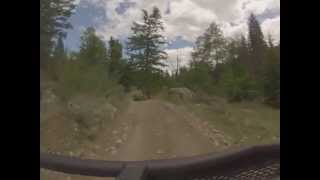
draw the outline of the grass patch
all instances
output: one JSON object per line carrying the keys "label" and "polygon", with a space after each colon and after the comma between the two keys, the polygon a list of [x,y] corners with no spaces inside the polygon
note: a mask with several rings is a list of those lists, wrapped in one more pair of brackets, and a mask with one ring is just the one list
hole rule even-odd
{"label": "grass patch", "polygon": [[56,86],[54,88],[55,94],[57,94],[62,100],[67,101],[73,96],[80,94],[87,94],[93,96],[100,97],[105,96],[109,96],[111,92],[115,87],[119,86],[117,82],[111,78],[107,71],[105,66],[100,64],[92,65],[86,64],[86,62],[78,61],[66,61],[62,63],[58,62],[51,63],[55,71],[51,71],[47,72],[49,77],[55,77],[50,79],[55,82]]}
{"label": "grass patch", "polygon": [[[41,136],[41,147],[61,151],[76,149],[84,143],[88,141],[94,141],[101,128],[106,127],[119,111],[126,108],[129,99],[125,93],[123,87],[110,78],[106,70],[103,66],[88,66],[79,62],[72,61],[61,64],[57,62],[51,64],[55,65],[48,71],[42,71],[42,84],[41,88],[43,92],[49,90],[58,98],[50,103],[46,103],[50,98],[47,92],[43,93],[42,104],[42,121],[40,130]],[[53,128],[55,133],[51,132]]]}
{"label": "grass patch", "polygon": [[192,112],[201,119],[208,121],[210,126],[222,132],[230,138],[232,144],[248,145],[272,143],[277,142],[280,135],[280,110],[273,108],[258,101],[253,101],[249,102],[245,101],[237,103],[230,103],[226,98],[218,97],[199,92],[196,92],[194,98],[187,101],[176,97],[178,96],[171,96],[167,92],[163,92],[157,97],[159,98],[179,106],[187,108],[188,112]]}
{"label": "grass patch", "polygon": [[211,104],[196,104],[192,103],[188,105],[189,109],[194,112],[200,117],[208,121],[210,125],[219,130],[223,132],[232,138],[232,144],[244,144],[248,145],[269,143],[276,142],[278,137],[280,137],[280,110],[274,109],[269,107],[269,106],[252,102],[232,103],[226,103],[218,102],[214,103],[212,101]]}

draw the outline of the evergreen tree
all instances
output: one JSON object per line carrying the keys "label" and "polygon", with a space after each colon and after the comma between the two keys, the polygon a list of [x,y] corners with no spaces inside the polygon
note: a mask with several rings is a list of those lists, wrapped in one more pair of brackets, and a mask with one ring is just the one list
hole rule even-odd
{"label": "evergreen tree", "polygon": [[219,78],[219,85],[222,86],[224,93],[230,101],[236,101],[249,100],[253,99],[256,95],[254,91],[254,82],[249,77],[248,72],[246,67],[248,54],[247,55],[247,50],[245,38],[241,35],[240,39],[231,39],[228,45],[228,58],[227,62],[221,65],[219,71],[220,69]]}
{"label": "evergreen tree", "polygon": [[213,69],[211,65],[209,63],[201,61],[191,61],[190,66],[190,67],[187,78],[187,84],[190,84],[186,87],[188,87],[194,90],[200,90],[204,91],[208,93],[212,90],[213,80]]}
{"label": "evergreen tree", "polygon": [[43,64],[45,60],[49,58],[52,52],[54,45],[54,41],[62,35],[65,36],[65,30],[71,28],[70,22],[69,24],[68,19],[72,14],[72,11],[75,7],[74,0],[41,0],[40,3],[40,56],[41,64]]}
{"label": "evergreen tree", "polygon": [[196,44],[192,53],[192,60],[190,65],[189,76],[189,80],[188,81],[192,83],[193,89],[200,89],[207,92],[211,91],[213,84],[215,84],[219,78],[220,73],[219,69],[220,64],[225,62],[227,60],[228,52],[227,41],[223,36],[222,31],[218,25],[214,21],[206,30],[204,34],[198,37],[196,41]]}
{"label": "evergreen tree", "polygon": [[266,42],[264,40],[264,36],[261,29],[260,25],[254,14],[251,14],[248,20],[248,27],[249,31],[248,36],[249,46],[250,60],[250,64],[251,68],[250,68],[252,76],[256,79],[262,78],[261,77],[262,72],[263,74],[263,66],[265,59],[266,46]]}
{"label": "evergreen tree", "polygon": [[248,72],[249,68],[249,53],[248,44],[246,39],[245,36],[241,35],[240,40],[239,48],[238,53],[239,58],[238,56],[238,58],[240,63],[243,64],[244,67]]}
{"label": "evergreen tree", "polygon": [[109,62],[108,65],[109,72],[112,76],[113,75],[119,74],[122,69],[122,64],[124,64],[120,61],[122,61],[122,47],[121,43],[117,40],[113,39],[113,37],[111,37],[109,41],[109,45],[108,62]]}
{"label": "evergreen tree", "polygon": [[226,41],[219,26],[214,22],[212,23],[211,23],[209,27],[202,36],[198,37],[196,41],[196,44],[192,53],[192,59],[195,61],[208,63],[212,65],[216,65],[215,64],[224,62],[227,53],[226,46]]}
{"label": "evergreen tree", "polygon": [[129,92],[130,90],[132,85],[135,85],[134,78],[133,79],[134,72],[133,68],[132,61],[124,60],[123,63],[124,61],[122,68],[122,72],[121,76],[119,80],[119,83],[123,85],[126,92]]}
{"label": "evergreen tree", "polygon": [[127,39],[129,39],[127,46],[130,59],[137,70],[142,70],[149,73],[158,72],[162,70],[159,68],[166,65],[161,61],[164,60],[168,57],[167,56],[166,52],[162,50],[162,45],[165,45],[165,40],[161,33],[164,29],[159,9],[155,6],[151,15],[150,16],[146,10],[142,10],[143,14],[143,22],[141,23],[134,22],[132,27],[133,35]]}
{"label": "evergreen tree", "polygon": [[142,10],[143,14],[143,22],[141,23],[134,22],[132,28],[133,34],[128,38],[127,49],[129,57],[129,61],[128,68],[131,71],[127,71],[135,74],[131,78],[134,78],[133,84],[139,88],[142,89],[145,94],[150,97],[152,91],[159,88],[159,83],[157,83],[161,75],[162,67],[166,66],[163,60],[167,60],[167,53],[163,50],[163,46],[165,43],[165,39],[161,33],[164,30],[163,23],[161,20],[161,16],[160,11],[157,7],[154,7],[152,13],[150,16],[146,10]]}
{"label": "evergreen tree", "polygon": [[106,63],[107,61],[107,50],[104,41],[99,38],[96,34],[95,29],[91,27],[90,27],[86,29],[81,36],[81,42],[79,55],[81,59],[92,64],[101,63]]}
{"label": "evergreen tree", "polygon": [[272,38],[271,34],[268,34],[268,47],[272,49],[274,48],[273,38]]}
{"label": "evergreen tree", "polygon": [[279,106],[280,102],[280,54],[278,54],[280,50],[279,50],[277,46],[274,46],[273,41],[271,35],[269,35],[268,40],[267,58],[266,61],[265,65],[264,80],[264,96],[266,97],[267,103],[268,103],[275,106]]}
{"label": "evergreen tree", "polygon": [[67,55],[66,54],[63,41],[63,37],[61,36],[59,36],[56,47],[55,47],[53,55],[54,59],[59,60],[65,60]]}

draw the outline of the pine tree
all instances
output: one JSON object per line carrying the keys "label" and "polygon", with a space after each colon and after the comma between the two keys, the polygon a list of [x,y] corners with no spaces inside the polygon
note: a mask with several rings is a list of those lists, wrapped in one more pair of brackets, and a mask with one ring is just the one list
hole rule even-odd
{"label": "pine tree", "polygon": [[189,80],[192,84],[193,88],[199,88],[205,91],[210,91],[212,85],[216,83],[219,77],[220,73],[219,68],[220,70],[220,64],[227,60],[228,52],[227,42],[223,35],[222,31],[218,25],[214,21],[206,30],[204,34],[198,37],[196,41],[196,44],[192,53],[192,60],[190,66],[189,76]]}
{"label": "pine tree", "polygon": [[279,106],[280,100],[280,61],[279,50],[277,46],[274,46],[273,40],[270,34],[268,37],[268,44],[265,67],[264,76],[264,95],[266,98],[268,103],[269,103],[275,106]]}
{"label": "pine tree", "polygon": [[251,14],[248,20],[248,27],[249,31],[248,35],[249,47],[250,59],[251,73],[255,79],[257,79],[261,78],[261,74],[263,73],[263,66],[265,59],[266,53],[265,55],[266,49],[266,43],[264,40],[264,36],[261,29],[260,25],[254,14]]}
{"label": "pine tree", "polygon": [[243,64],[244,67],[248,72],[249,68],[249,53],[248,44],[246,39],[245,36],[241,35],[239,47],[239,55],[238,59],[239,57],[239,61],[242,65]]}
{"label": "pine tree", "polygon": [[66,58],[66,54],[63,41],[63,37],[61,36],[59,36],[56,47],[55,47],[53,55],[54,59],[59,60],[65,60]]}
{"label": "pine tree", "polygon": [[248,74],[247,68],[248,54],[247,44],[243,35],[238,39],[230,39],[228,46],[228,57],[227,62],[223,64],[216,68],[214,73],[219,75],[218,77],[219,83],[217,83],[221,86],[224,93],[230,101],[235,101],[250,100],[255,98],[256,94],[254,85],[254,81],[251,80]]}
{"label": "pine tree", "polygon": [[95,29],[91,27],[90,27],[86,29],[81,36],[81,42],[79,55],[81,59],[92,64],[101,63],[106,63],[107,61],[107,50],[104,41],[99,38],[96,34]]}
{"label": "pine tree", "polygon": [[209,64],[213,65],[224,62],[225,59],[227,54],[226,43],[226,41],[219,26],[214,22],[212,23],[211,23],[209,27],[202,36],[198,37],[196,41],[196,47],[195,45],[194,50],[192,53],[192,58],[194,61],[201,62],[209,63]]}
{"label": "pine tree", "polygon": [[[167,53],[163,50],[163,46],[166,42],[165,43],[165,39],[161,33],[164,29],[159,9],[155,6],[150,16],[146,10],[142,10],[143,14],[143,22],[141,23],[134,22],[132,28],[133,34],[128,38],[129,40],[127,44],[127,50],[129,57],[128,72],[133,73],[130,78],[133,78],[133,84],[139,88],[144,92],[146,96],[150,97],[152,91],[154,91],[159,88],[160,88],[159,79],[162,73],[162,68],[167,65],[163,61],[167,59]],[[127,74],[126,77],[129,77]]]}
{"label": "pine tree", "polygon": [[119,74],[122,69],[122,62],[121,64],[122,58],[122,47],[121,43],[117,40],[113,39],[113,37],[111,37],[109,41],[109,46],[108,61],[108,65],[109,73],[112,75]]}
{"label": "pine tree", "polygon": [[164,29],[159,9],[155,6],[151,15],[150,16],[146,10],[142,10],[143,14],[143,22],[141,23],[134,22],[132,27],[133,35],[127,39],[129,39],[127,44],[128,54],[130,57],[130,59],[137,70],[140,70],[151,73],[162,71],[160,68],[166,65],[161,61],[167,58],[166,52],[162,50],[162,45],[165,45],[165,40],[161,33]]}
{"label": "pine tree", "polygon": [[41,64],[43,64],[45,60],[49,58],[52,52],[54,45],[55,40],[62,35],[64,36],[66,35],[65,30],[72,27],[68,21],[68,19],[72,14],[72,12],[75,7],[74,0],[41,0],[40,3],[40,56]]}
{"label": "pine tree", "polygon": [[272,38],[271,34],[268,34],[268,47],[272,49],[273,48],[274,48],[273,38]]}

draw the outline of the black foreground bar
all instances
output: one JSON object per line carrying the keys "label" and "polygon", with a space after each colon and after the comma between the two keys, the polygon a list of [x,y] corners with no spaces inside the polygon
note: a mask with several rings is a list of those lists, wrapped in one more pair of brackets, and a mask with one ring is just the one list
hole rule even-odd
{"label": "black foreground bar", "polygon": [[40,153],[40,168],[71,174],[75,174],[88,176],[107,177],[117,177],[117,179],[126,180],[145,180],[149,179],[156,180],[160,179],[167,180],[180,180],[178,179],[188,180],[206,178],[214,180],[217,179],[230,179],[234,180],[239,179],[268,179],[280,176],[280,144],[273,144],[269,145],[259,145],[219,154],[213,153],[205,155],[183,158],[179,158],[164,160],[129,161],[108,161],[85,159],[81,159],[70,157],[44,153]]}

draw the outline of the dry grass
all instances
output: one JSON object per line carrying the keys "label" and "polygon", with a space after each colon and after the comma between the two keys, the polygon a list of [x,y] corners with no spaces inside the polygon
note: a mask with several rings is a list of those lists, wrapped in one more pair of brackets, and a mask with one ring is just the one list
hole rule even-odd
{"label": "dry grass", "polygon": [[182,101],[174,97],[170,97],[165,94],[161,95],[160,98],[185,107],[191,112],[204,121],[208,121],[210,126],[223,132],[227,135],[232,138],[232,144],[237,145],[247,145],[271,143],[279,141],[280,133],[280,110],[271,107],[258,102],[252,102],[230,103],[225,99],[220,97],[215,97],[197,93],[195,98],[190,101]]}
{"label": "dry grass", "polygon": [[196,114],[203,119],[208,121],[210,125],[232,137],[233,144],[247,144],[245,145],[259,144],[276,142],[280,136],[280,110],[274,109],[268,106],[257,103],[252,102],[234,103],[233,104],[222,102],[216,101],[218,102],[212,102],[210,105],[206,104],[189,104],[188,108]]}

